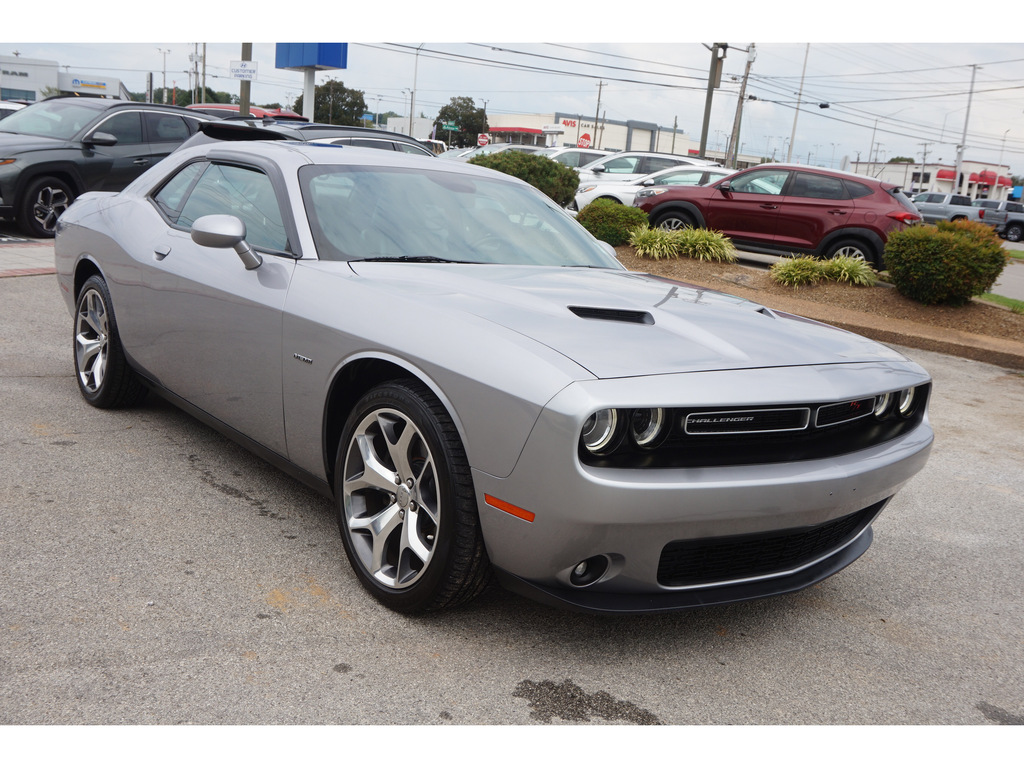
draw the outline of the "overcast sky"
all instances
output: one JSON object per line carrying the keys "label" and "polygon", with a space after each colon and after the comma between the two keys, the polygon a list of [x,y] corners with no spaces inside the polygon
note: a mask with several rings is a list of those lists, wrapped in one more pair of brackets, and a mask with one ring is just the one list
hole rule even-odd
{"label": "overcast sky", "polygon": [[[468,4],[450,20],[441,18],[440,6],[419,2],[377,3],[372,10],[352,10],[352,3],[304,3],[300,14],[275,13],[283,4],[260,6],[261,19],[235,19],[190,6],[175,3],[174,19],[139,23],[140,6],[104,3],[103,24],[80,23],[71,4],[43,28],[35,11],[14,9],[14,20],[0,31],[0,54],[54,60],[76,73],[119,77],[130,91],[144,91],[148,72],[161,84],[165,50],[168,86],[189,87],[189,55],[196,51],[193,39],[200,30],[207,39],[207,86],[237,95],[240,82],[229,77],[230,61],[241,59],[241,42],[215,43],[208,40],[254,39],[253,56],[259,71],[252,89],[253,103],[291,103],[302,91],[303,74],[275,69],[275,41],[349,42],[347,69],[317,74],[318,84],[332,77],[364,93],[369,110],[407,114],[414,82],[417,112],[431,117],[454,96],[470,96],[489,113],[565,113],[595,114],[600,82],[602,115],[614,120],[638,120],[681,129],[696,141],[700,138],[712,41],[729,42],[722,88],[715,92],[708,137],[708,148],[724,148],[732,126],[749,43],[757,44],[747,89],[741,136],[743,152],[784,158],[793,135],[793,160],[839,166],[843,157],[866,160],[873,145],[882,159],[898,155],[953,164],[970,105],[965,159],[1010,165],[1013,173],[1024,174],[1024,43],[988,43],[1001,1],[986,4],[985,21],[957,20],[957,42],[948,42],[950,25],[937,37],[921,19],[919,3],[897,10],[878,0],[844,4],[840,12],[817,5],[758,4],[743,2],[719,3],[722,12],[690,10],[689,3],[652,1],[633,6],[618,19],[611,5],[585,15],[570,13],[571,4],[504,11],[495,2],[475,10]],[[539,43],[540,35],[569,42]],[[1007,20],[1020,15],[1007,3]],[[628,38],[653,42],[608,42]]]}

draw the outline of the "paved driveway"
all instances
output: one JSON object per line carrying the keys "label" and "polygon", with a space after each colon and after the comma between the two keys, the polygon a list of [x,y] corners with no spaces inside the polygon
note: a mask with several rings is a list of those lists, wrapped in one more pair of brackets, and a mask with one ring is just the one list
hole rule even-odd
{"label": "paved driveway", "polygon": [[1024,377],[999,368],[924,352],[911,352],[935,377],[933,420],[938,438],[931,460],[875,524],[875,544],[861,560],[823,584],[795,595],[687,613],[634,618],[591,617],[556,611],[497,590],[463,610],[415,619],[387,612],[367,597],[346,565],[331,505],[159,399],[132,411],[102,412],[84,405],[73,380],[70,321],[51,275],[0,280],[0,634],[0,724],[304,724],[541,724],[545,723],[692,724],[1024,724],[1024,433]]}

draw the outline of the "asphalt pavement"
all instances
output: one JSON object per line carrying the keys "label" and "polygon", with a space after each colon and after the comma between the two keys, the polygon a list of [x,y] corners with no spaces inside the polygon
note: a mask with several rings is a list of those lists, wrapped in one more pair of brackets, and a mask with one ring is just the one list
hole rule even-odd
{"label": "asphalt pavement", "polygon": [[[937,436],[928,464],[896,497],[874,525],[874,544],[860,560],[813,589],[757,602],[656,616],[607,618],[561,612],[496,589],[459,611],[410,618],[386,611],[367,596],[345,561],[332,504],[158,398],[131,410],[103,411],[86,405],[78,393],[72,362],[71,321],[52,274],[0,280],[0,725],[233,724],[447,725],[1024,724],[1024,431],[1024,374],[1003,367],[901,347],[935,379],[930,418]],[[459,764],[473,759],[506,766],[550,751],[524,751],[536,731],[495,732],[466,750],[474,731],[389,730],[331,732],[337,754],[391,755],[402,736],[415,737],[411,757],[435,753]],[[693,756],[700,732],[622,731],[624,753],[594,753],[608,731],[556,729],[576,745],[560,758],[636,760],[638,746]],[[951,745],[942,729],[908,729],[919,741],[903,759],[950,765],[1007,759],[987,747],[998,738],[991,729],[958,729]],[[786,732],[785,754],[823,754],[840,766],[901,754],[865,746],[872,733],[857,731],[857,744],[837,749],[844,733]],[[147,728],[122,754],[159,759],[186,733]],[[301,751],[313,733],[243,731],[238,737],[264,750]],[[709,759],[720,760],[757,734],[711,729]],[[70,734],[33,730],[42,750]]]}

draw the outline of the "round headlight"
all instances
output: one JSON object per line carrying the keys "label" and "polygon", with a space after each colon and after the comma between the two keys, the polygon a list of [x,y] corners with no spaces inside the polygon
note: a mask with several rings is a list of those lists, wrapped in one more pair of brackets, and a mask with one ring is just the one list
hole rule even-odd
{"label": "round headlight", "polygon": [[665,423],[664,408],[644,408],[634,410],[631,417],[630,430],[633,439],[638,447],[650,447],[655,443],[661,434]]}
{"label": "round headlight", "polygon": [[591,415],[584,423],[582,433],[583,443],[587,450],[594,454],[600,454],[609,450],[613,445],[617,431],[618,417],[616,409],[603,409]]}
{"label": "round headlight", "polygon": [[912,415],[914,410],[914,399],[916,388],[912,387],[899,392],[898,412],[902,417],[906,418]]}
{"label": "round headlight", "polygon": [[887,393],[877,396],[873,412],[876,418],[884,418],[890,408],[893,398],[892,393]]}

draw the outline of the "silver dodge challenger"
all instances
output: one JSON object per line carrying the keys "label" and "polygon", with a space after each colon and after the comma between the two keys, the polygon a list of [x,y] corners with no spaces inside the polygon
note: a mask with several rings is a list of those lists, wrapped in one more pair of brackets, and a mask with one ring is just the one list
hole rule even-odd
{"label": "silver dodge challenger", "polygon": [[853,334],[709,290],[623,269],[613,254],[542,193],[515,179],[483,168],[378,150],[278,141],[236,141],[182,148],[118,193],[86,193],[60,218],[56,240],[57,280],[72,317],[74,365],[82,398],[98,408],[127,407],[154,391],[335,501],[344,548],[357,578],[378,601],[397,612],[417,612],[451,607],[478,596],[492,581],[542,602],[595,613],[642,613],[714,605],[791,592],[818,582],[850,564],[870,547],[873,520],[925,462],[934,438],[926,414],[931,383],[927,372],[895,351]]}

